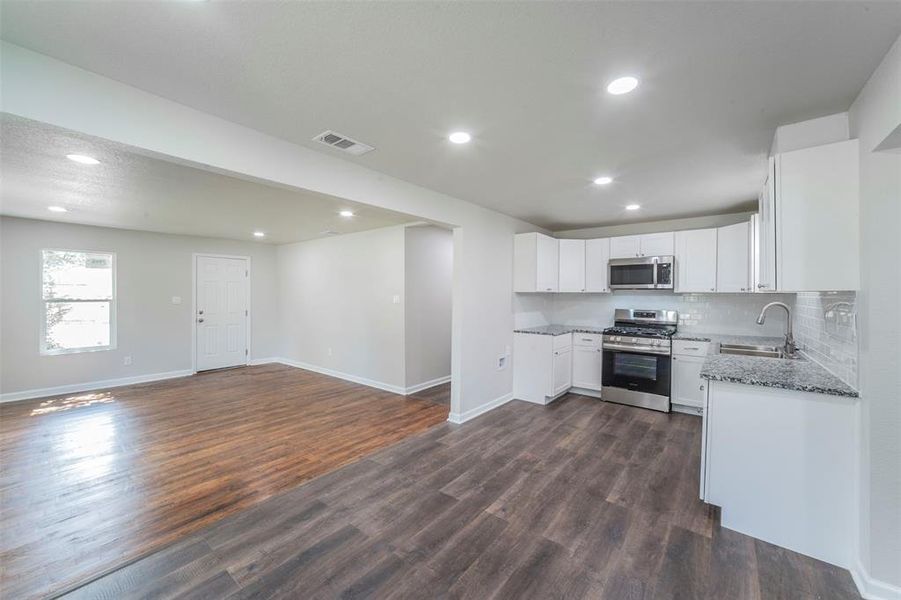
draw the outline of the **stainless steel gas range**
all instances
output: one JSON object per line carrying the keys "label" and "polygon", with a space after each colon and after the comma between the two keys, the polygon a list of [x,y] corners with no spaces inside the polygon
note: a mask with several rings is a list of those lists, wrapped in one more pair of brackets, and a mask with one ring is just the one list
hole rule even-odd
{"label": "stainless steel gas range", "polygon": [[678,321],[678,311],[659,310],[616,309],[614,317],[614,326],[603,330],[602,346],[603,356],[602,398],[607,401],[666,412],[670,412],[671,366],[671,336],[676,332]]}

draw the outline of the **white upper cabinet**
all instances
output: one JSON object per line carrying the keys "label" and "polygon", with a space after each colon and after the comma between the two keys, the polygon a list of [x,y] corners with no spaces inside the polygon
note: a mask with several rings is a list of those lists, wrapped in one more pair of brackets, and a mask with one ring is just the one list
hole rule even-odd
{"label": "white upper cabinet", "polygon": [[636,235],[625,236],[610,238],[610,258],[614,259],[623,258],[629,258],[640,257],[641,253],[641,236]]}
{"label": "white upper cabinet", "polygon": [[586,292],[586,240],[559,239],[559,292]]}
{"label": "white upper cabinet", "polygon": [[670,232],[660,233],[625,236],[610,238],[610,259],[656,256],[668,256],[674,254],[674,234]]}
{"label": "white upper cabinet", "polygon": [[680,231],[675,233],[675,246],[676,272],[675,293],[693,293],[712,292],[716,291],[717,281],[717,229],[703,229],[701,230]]}
{"label": "white upper cabinet", "polygon": [[778,290],[788,292],[844,290],[859,289],[859,152],[857,139],[777,154],[775,178],[776,265]]}
{"label": "white upper cabinet", "polygon": [[587,292],[609,292],[608,281],[608,264],[610,256],[610,239],[594,239],[585,241],[585,288]]}
{"label": "white upper cabinet", "polygon": [[554,292],[558,291],[559,265],[559,251],[558,240],[539,233],[516,234],[514,238],[514,292]]}
{"label": "white upper cabinet", "polygon": [[748,222],[717,228],[717,246],[716,287],[718,292],[750,292],[750,256],[749,252],[750,242],[749,236],[750,226]]}
{"label": "white upper cabinet", "polygon": [[776,231],[775,208],[776,197],[775,188],[775,159],[771,157],[768,162],[768,173],[767,178],[758,198],[758,213],[755,230],[756,237],[754,262],[755,266],[755,281],[756,291],[765,292],[773,292],[777,290],[776,269]]}
{"label": "white upper cabinet", "polygon": [[641,256],[645,257],[650,256],[670,256],[674,255],[674,232],[665,232],[663,233],[658,233],[641,235]]}

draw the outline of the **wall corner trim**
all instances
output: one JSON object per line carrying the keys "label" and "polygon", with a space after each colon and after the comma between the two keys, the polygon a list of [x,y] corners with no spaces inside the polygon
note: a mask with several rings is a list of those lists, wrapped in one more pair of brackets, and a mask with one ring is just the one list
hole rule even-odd
{"label": "wall corner trim", "polygon": [[861,596],[866,600],[901,600],[901,587],[896,586],[889,583],[874,579],[869,574],[859,559],[852,567],[850,571],[853,580]]}
{"label": "wall corner trim", "polygon": [[307,363],[285,358],[278,358],[270,361],[322,374],[382,390],[401,395],[405,395],[406,389],[400,386],[386,383],[351,374],[346,373]]}
{"label": "wall corner trim", "polygon": [[462,413],[450,413],[448,419],[449,423],[462,424],[513,400],[513,393],[510,392],[478,407]]}
{"label": "wall corner trim", "polygon": [[446,376],[427,381],[421,383],[406,387],[404,393],[408,395],[434,387],[440,385],[447,383],[451,381],[451,375]]}

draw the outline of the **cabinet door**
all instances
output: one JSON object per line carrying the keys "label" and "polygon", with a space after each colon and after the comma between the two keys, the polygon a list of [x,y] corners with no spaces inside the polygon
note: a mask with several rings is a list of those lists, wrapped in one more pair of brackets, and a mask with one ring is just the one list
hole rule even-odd
{"label": "cabinet door", "polygon": [[674,232],[664,232],[666,233],[645,234],[640,237],[640,253],[642,257],[657,256],[670,256],[674,254]]}
{"label": "cabinet door", "polygon": [[770,158],[768,164],[768,177],[758,199],[758,215],[756,231],[756,259],[757,270],[756,283],[757,287],[755,291],[776,291],[777,287],[776,274],[776,232],[775,209],[775,187],[776,183],[775,158]]}
{"label": "cabinet door", "polygon": [[586,273],[586,247],[585,240],[560,239],[559,244],[559,292],[584,292],[586,287],[585,283]]}
{"label": "cabinet door", "polygon": [[601,387],[601,374],[602,356],[600,348],[574,346],[572,353],[572,386],[591,390],[600,391]]}
{"label": "cabinet door", "polygon": [[559,264],[559,253],[558,240],[544,235],[537,234],[537,242],[536,253],[537,251],[536,270],[537,291],[542,292],[556,292],[558,288]]}
{"label": "cabinet door", "polygon": [[750,292],[749,255],[749,223],[745,222],[729,226],[718,228],[717,233],[717,292]]}
{"label": "cabinet door", "polygon": [[699,408],[704,406],[705,391],[704,386],[705,381],[701,379],[700,374],[705,357],[679,355],[672,358],[671,403]]}
{"label": "cabinet door", "polygon": [[637,235],[626,236],[610,238],[610,258],[618,259],[619,258],[632,258],[640,256],[641,248],[641,236]]}
{"label": "cabinet door", "polygon": [[716,291],[717,279],[717,229],[704,229],[703,230],[681,231],[675,234],[676,281],[675,292],[691,292],[695,293]]}
{"label": "cabinet door", "polygon": [[778,154],[776,210],[776,247],[778,290],[788,292],[842,290],[855,290],[859,288],[859,166],[858,139]]}
{"label": "cabinet door", "polygon": [[610,239],[595,239],[586,241],[585,250],[585,274],[586,279],[585,286],[587,292],[609,292],[608,283],[608,263],[610,256]]}
{"label": "cabinet door", "polygon": [[572,387],[572,362],[573,352],[571,348],[555,350],[553,360],[553,385],[552,396],[555,396],[563,392]]}

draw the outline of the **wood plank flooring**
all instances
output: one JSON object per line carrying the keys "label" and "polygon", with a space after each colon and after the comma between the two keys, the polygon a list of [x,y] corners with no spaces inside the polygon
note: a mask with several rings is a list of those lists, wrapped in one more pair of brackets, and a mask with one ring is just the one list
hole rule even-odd
{"label": "wood plank flooring", "polygon": [[[207,373],[170,381],[118,388],[107,391],[0,405],[0,593],[5,598],[42,597],[67,588],[176,541],[208,525],[447,420],[448,410],[441,397],[449,395],[449,387],[422,392],[428,399],[408,398],[278,364]],[[177,555],[183,559],[205,546],[201,545]]]}
{"label": "wood plank flooring", "polygon": [[406,598],[665,599],[831,599],[858,598],[848,572],[719,527],[715,513],[698,500],[699,419],[685,415],[667,415],[570,395],[547,407],[513,401],[465,425],[443,424],[213,523],[169,546],[72,592],[69,598]]}

